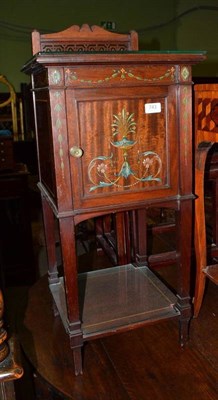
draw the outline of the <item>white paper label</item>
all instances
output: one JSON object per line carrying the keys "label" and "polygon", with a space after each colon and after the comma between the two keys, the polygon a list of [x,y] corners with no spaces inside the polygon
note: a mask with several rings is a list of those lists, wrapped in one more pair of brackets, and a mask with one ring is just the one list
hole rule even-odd
{"label": "white paper label", "polygon": [[145,104],[145,112],[146,114],[153,113],[160,113],[161,111],[161,103],[149,103]]}

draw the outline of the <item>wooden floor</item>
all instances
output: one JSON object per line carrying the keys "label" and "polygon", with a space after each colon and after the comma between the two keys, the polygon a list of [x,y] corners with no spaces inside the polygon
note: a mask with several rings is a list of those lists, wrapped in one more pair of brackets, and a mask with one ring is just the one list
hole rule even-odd
{"label": "wooden floor", "polygon": [[[218,400],[218,290],[214,283],[208,281],[202,308],[198,318],[191,321],[189,345],[184,349],[180,348],[178,338],[178,322],[174,320],[159,323],[132,331],[89,342],[84,347],[84,371],[82,376],[74,377],[72,354],[69,347],[68,338],[58,317],[54,318],[51,305],[51,300],[47,285],[47,279],[41,283],[37,282],[38,288],[30,287],[8,287],[5,292],[5,298],[7,318],[11,333],[17,333],[24,353],[23,358],[24,376],[16,384],[17,400],[57,400],[61,399],[70,400]],[[167,268],[163,272],[167,275]],[[34,366],[32,370],[30,360]]]}
{"label": "wooden floor", "polygon": [[[32,349],[28,343],[27,354],[41,352],[38,356],[39,369],[44,370],[43,380],[38,376],[36,383],[37,392],[39,397],[34,396],[31,380],[31,371],[23,358],[25,372],[24,377],[16,383],[17,396],[18,400],[46,399],[105,400],[145,400],[149,399],[160,400],[216,400],[218,396],[218,333],[217,315],[218,297],[217,287],[213,283],[209,282],[199,317],[191,322],[190,341],[188,348],[181,349],[178,343],[178,330],[177,321],[162,322],[155,325],[102,339],[90,342],[85,347],[85,360],[83,376],[74,377],[71,354],[68,350],[68,339],[64,332],[60,342],[56,337],[55,350],[51,324],[47,327],[47,321],[51,321],[52,317],[51,307],[40,311],[44,316],[44,334],[40,339],[31,335]],[[7,301],[13,320],[15,315],[21,313],[21,309],[27,301],[27,289],[22,287],[8,289]],[[34,316],[36,325],[42,320],[34,311]],[[36,341],[40,340],[40,350]],[[48,386],[49,381],[56,384]],[[13,328],[17,329],[16,323]],[[42,297],[44,292],[42,287]]]}

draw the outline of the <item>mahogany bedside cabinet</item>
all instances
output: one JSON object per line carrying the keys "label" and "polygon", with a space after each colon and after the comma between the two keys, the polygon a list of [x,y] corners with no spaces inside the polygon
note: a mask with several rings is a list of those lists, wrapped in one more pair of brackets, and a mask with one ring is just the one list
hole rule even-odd
{"label": "mahogany bedside cabinet", "polygon": [[[31,74],[38,148],[39,172],[39,183],[42,199],[49,268],[49,285],[56,309],[68,334],[73,355],[76,375],[82,373],[82,347],[85,341],[128,330],[169,318],[179,318],[181,344],[186,343],[191,315],[190,282],[193,193],[192,188],[192,85],[191,66],[205,59],[204,52],[159,52],[119,51],[112,52],[102,51],[74,52],[70,51],[39,51],[23,68],[24,72]],[[135,209],[136,227],[132,243],[134,256],[132,263],[105,268],[79,273],[76,246],[75,231],[78,224],[90,218],[131,211]],[[178,283],[174,293],[150,271],[145,252],[147,236],[143,232],[143,219],[147,208],[155,206],[173,208],[176,214],[176,262],[178,269]],[[55,251],[55,219],[58,220],[63,269],[63,276],[59,276]]]}

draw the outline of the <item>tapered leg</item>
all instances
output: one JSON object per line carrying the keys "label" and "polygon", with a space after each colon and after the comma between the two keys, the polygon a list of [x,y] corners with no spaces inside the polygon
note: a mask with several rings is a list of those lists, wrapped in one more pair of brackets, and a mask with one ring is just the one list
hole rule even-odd
{"label": "tapered leg", "polygon": [[66,299],[67,315],[63,317],[66,318],[67,328],[69,335],[71,348],[73,352],[75,375],[82,374],[82,353],[83,339],[81,327],[79,303],[78,275],[76,245],[75,230],[73,217],[67,217],[65,218],[60,218],[59,222],[61,243],[62,257],[64,272],[64,279]]}
{"label": "tapered leg", "polygon": [[181,347],[185,345],[188,339],[189,335],[189,325],[192,314],[191,298],[190,293],[191,260],[191,249],[192,227],[192,206],[193,208],[192,200],[185,200],[180,203],[176,212],[176,228],[177,244],[176,246],[178,274],[177,301],[177,306],[180,310],[181,314],[179,322],[180,330],[180,341]]}
{"label": "tapered leg", "polygon": [[42,194],[42,209],[43,213],[44,229],[46,244],[47,253],[48,261],[48,276],[49,284],[56,283],[59,281],[58,274],[57,265],[56,248],[55,227],[54,215],[52,210],[50,206],[44,196]]}
{"label": "tapered leg", "polygon": [[[105,215],[107,216],[99,217],[95,218],[95,229],[96,237],[99,238],[104,238],[105,234],[106,233],[111,232],[112,227],[111,224],[111,215]],[[97,251],[100,255],[104,254],[104,251],[98,240],[97,241]]]}
{"label": "tapered leg", "polygon": [[73,344],[71,344],[71,346],[73,354],[74,368],[74,372],[76,376],[84,374],[83,373],[83,368],[82,355],[82,351],[81,346],[77,347],[73,347]]}
{"label": "tapered leg", "polygon": [[129,227],[129,217],[128,212],[119,212],[115,214],[115,223],[116,239],[117,259],[117,263],[118,265],[122,265],[126,264],[130,262],[130,239],[129,234],[130,236]]}
{"label": "tapered leg", "polygon": [[144,265],[146,264],[148,260],[147,247],[147,210],[145,209],[142,209],[138,210],[132,211],[132,222],[133,242],[134,256],[134,260],[140,267],[140,265]]}

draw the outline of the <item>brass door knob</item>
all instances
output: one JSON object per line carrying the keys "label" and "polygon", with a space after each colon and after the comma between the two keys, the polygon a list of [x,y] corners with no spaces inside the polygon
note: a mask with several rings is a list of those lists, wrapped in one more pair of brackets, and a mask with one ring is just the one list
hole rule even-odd
{"label": "brass door knob", "polygon": [[78,158],[82,157],[83,153],[83,151],[80,147],[74,146],[70,148],[70,155],[73,157]]}

